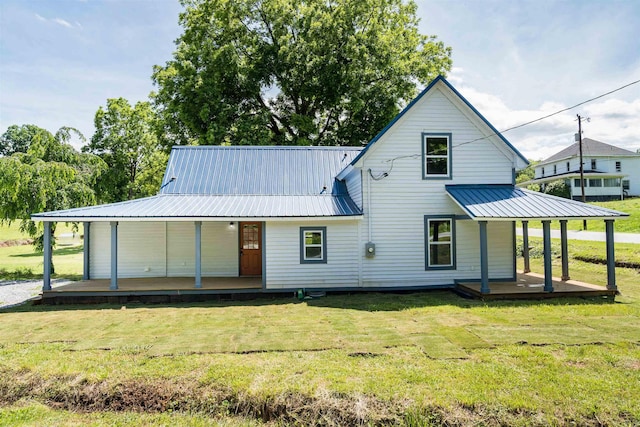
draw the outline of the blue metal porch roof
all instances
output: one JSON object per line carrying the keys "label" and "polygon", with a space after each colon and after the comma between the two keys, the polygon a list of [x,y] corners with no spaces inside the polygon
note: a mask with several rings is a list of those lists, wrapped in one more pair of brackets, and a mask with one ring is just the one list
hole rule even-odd
{"label": "blue metal porch roof", "polygon": [[446,190],[452,199],[474,220],[532,220],[581,219],[585,218],[594,219],[613,219],[630,216],[625,213],[541,193],[518,188],[511,185],[447,185]]}
{"label": "blue metal porch roof", "polygon": [[123,202],[35,214],[31,217],[35,220],[70,221],[157,220],[175,220],[228,218],[285,218],[308,217],[345,217],[362,215],[361,211],[348,196],[316,195],[311,196],[251,195],[238,196],[230,195],[194,195],[162,194],[156,196]]}

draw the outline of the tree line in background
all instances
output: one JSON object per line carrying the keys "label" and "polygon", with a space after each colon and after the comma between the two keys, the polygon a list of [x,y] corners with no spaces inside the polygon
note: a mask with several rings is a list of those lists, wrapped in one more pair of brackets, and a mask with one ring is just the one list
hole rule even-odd
{"label": "tree line in background", "polygon": [[[417,93],[419,86],[424,86],[439,75],[445,75],[451,69],[451,50],[433,36],[421,35],[418,29],[417,5],[411,0],[180,0],[184,10],[178,18],[184,32],[177,40],[173,58],[163,66],[155,66],[151,76],[157,89],[148,100],[131,105],[125,98],[110,99],[95,114],[95,131],[89,142],[75,129],[64,126],[54,134],[34,125],[10,126],[0,138],[0,222],[20,220],[22,229],[42,243],[42,229],[28,219],[31,213],[127,200],[155,194],[160,186],[170,146],[178,145],[363,145],[376,135]],[[84,144],[78,152],[69,142],[75,133]]]}

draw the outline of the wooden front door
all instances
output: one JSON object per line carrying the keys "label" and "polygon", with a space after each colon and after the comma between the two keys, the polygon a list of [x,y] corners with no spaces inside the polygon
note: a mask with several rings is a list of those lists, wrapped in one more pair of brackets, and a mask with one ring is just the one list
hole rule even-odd
{"label": "wooden front door", "polygon": [[259,222],[241,222],[240,227],[240,276],[262,276],[262,224]]}

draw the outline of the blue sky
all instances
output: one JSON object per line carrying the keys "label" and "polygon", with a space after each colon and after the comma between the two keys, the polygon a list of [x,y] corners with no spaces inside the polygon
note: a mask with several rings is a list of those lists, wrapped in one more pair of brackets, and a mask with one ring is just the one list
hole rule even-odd
{"label": "blue sky", "polygon": [[[417,0],[422,33],[435,35],[453,49],[453,70],[447,78],[499,130],[540,117],[640,79],[640,0],[526,1],[461,1]],[[153,87],[151,79],[152,67],[169,60],[174,49],[173,41],[182,33],[177,20],[181,7],[176,0],[4,0],[0,4],[0,134],[10,125],[32,123],[53,131],[62,126],[75,126],[89,138],[93,132],[93,118],[96,110],[110,98],[123,96],[132,102],[146,99]],[[576,113],[592,118],[584,127],[583,135],[635,151],[640,148],[640,83],[566,113],[504,135],[526,156],[533,159],[544,158],[572,143],[577,128]]]}

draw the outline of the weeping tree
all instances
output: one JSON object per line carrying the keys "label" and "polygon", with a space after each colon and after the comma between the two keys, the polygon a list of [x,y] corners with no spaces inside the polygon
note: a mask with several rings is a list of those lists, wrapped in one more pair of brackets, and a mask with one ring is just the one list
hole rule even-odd
{"label": "weeping tree", "polygon": [[394,117],[402,106],[416,95],[418,87],[449,71],[451,66],[451,50],[433,36],[422,35],[418,30],[417,6],[413,1],[393,0],[181,0],[185,10],[178,19],[185,30],[176,42],[177,48],[171,61],[154,68],[153,79],[159,90],[151,96],[163,117],[164,130],[176,143],[221,144],[338,145],[360,145],[366,143]]}
{"label": "weeping tree", "polygon": [[[35,250],[43,250],[44,230],[42,223],[36,223],[30,220],[30,215],[34,213],[78,207],[94,204],[96,200],[94,189],[98,178],[106,169],[105,163],[97,156],[78,152],[69,144],[72,134],[84,140],[81,132],[69,127],[63,127],[54,134],[40,127],[28,142],[26,152],[16,152],[9,156],[0,158],[0,223],[9,223],[20,220],[20,230],[34,239]],[[51,229],[52,236],[56,228],[53,223]]]}

